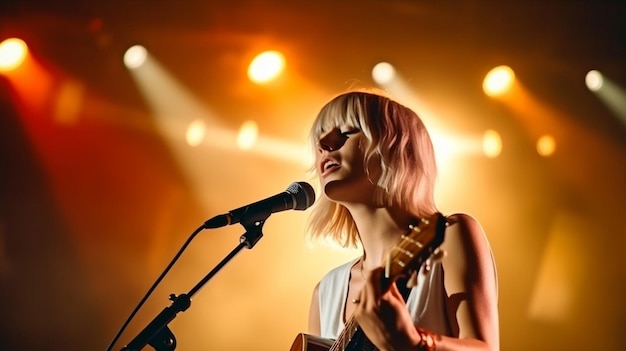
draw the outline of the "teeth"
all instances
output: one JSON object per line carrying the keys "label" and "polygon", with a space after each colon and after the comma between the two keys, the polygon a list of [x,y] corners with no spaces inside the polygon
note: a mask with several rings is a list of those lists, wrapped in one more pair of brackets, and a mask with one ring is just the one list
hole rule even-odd
{"label": "teeth", "polygon": [[338,164],[331,161],[328,161],[326,164],[325,162],[324,169],[327,169],[334,166],[338,165]]}

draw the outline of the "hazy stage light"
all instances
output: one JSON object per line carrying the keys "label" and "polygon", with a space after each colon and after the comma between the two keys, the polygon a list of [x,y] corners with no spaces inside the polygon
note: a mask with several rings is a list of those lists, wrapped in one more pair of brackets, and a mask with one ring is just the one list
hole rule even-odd
{"label": "hazy stage light", "polygon": [[196,146],[201,144],[204,140],[206,132],[206,127],[204,121],[197,119],[191,122],[187,129],[186,136],[186,140],[189,146]]}
{"label": "hazy stage light", "polygon": [[502,65],[494,68],[487,74],[483,82],[483,89],[485,93],[489,96],[496,96],[501,95],[507,92],[511,87],[514,81],[515,75],[513,71],[510,67]]}
{"label": "hazy stage light", "polygon": [[28,52],[28,48],[26,44],[23,40],[16,38],[9,38],[0,43],[0,72],[5,72],[13,70],[20,66],[24,61]]}
{"label": "hazy stage light", "polygon": [[258,136],[258,127],[255,121],[245,121],[240,128],[237,138],[237,144],[239,148],[245,150],[249,149],[256,143]]}
{"label": "hazy stage light", "polygon": [[545,157],[550,156],[555,153],[556,147],[556,142],[554,138],[550,135],[543,135],[543,136],[539,138],[536,145],[537,151],[540,155]]}
{"label": "hazy stage light", "polygon": [[586,84],[589,90],[593,92],[618,119],[622,123],[626,126],[626,90],[623,86],[612,79],[608,76],[595,70],[593,70],[588,72],[585,78]]}
{"label": "hazy stage light", "polygon": [[285,66],[285,58],[279,51],[267,51],[260,54],[253,59],[248,68],[248,76],[250,80],[256,83],[265,83],[277,77],[283,70]]}
{"label": "hazy stage light", "polygon": [[595,70],[590,70],[587,74],[585,78],[585,81],[588,88],[592,91],[597,91],[602,87],[603,83],[603,79],[602,75],[599,71]]}
{"label": "hazy stage light", "polygon": [[131,47],[125,52],[124,57],[124,62],[127,68],[134,69],[140,67],[145,61],[147,57],[147,51],[142,45],[136,45]]}
{"label": "hazy stage light", "polygon": [[395,76],[395,71],[394,67],[390,64],[386,62],[381,62],[374,66],[372,70],[372,76],[375,82],[379,84],[384,85],[392,81]]}
{"label": "hazy stage light", "polygon": [[487,157],[492,158],[499,156],[502,150],[502,141],[499,133],[493,130],[487,130],[483,135],[483,152]]}

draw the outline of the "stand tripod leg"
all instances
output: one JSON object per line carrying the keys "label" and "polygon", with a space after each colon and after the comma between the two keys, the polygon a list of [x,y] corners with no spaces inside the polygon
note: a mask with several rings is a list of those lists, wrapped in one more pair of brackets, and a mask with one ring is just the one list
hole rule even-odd
{"label": "stand tripod leg", "polygon": [[153,347],[156,351],[171,351],[175,349],[176,345],[176,340],[174,335],[168,327],[164,326],[158,333],[154,335],[154,336],[148,344]]}

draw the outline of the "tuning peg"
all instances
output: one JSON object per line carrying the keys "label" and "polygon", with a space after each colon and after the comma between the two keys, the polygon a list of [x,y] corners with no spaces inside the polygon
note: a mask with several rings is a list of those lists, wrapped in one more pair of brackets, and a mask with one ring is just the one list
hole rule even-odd
{"label": "tuning peg", "polygon": [[384,272],[384,276],[386,279],[390,278],[391,274],[391,260],[392,260],[390,251],[386,255],[385,259]]}
{"label": "tuning peg", "polygon": [[410,289],[416,286],[417,286],[418,281],[417,280],[417,271],[415,270],[413,270],[410,275],[406,283],[406,287]]}

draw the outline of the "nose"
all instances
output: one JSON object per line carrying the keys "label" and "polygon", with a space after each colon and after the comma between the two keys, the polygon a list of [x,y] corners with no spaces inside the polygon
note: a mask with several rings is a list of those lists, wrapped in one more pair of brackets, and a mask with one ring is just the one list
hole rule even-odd
{"label": "nose", "polygon": [[317,144],[317,148],[319,152],[326,151],[333,151],[334,149],[332,145],[325,140],[324,139],[320,139]]}
{"label": "nose", "polygon": [[328,152],[333,151],[338,149],[342,146],[341,142],[338,137],[336,132],[332,131],[322,135],[317,143],[317,148],[319,152],[327,151]]}

